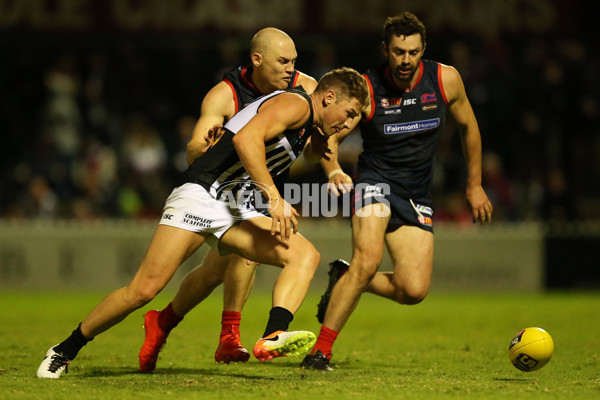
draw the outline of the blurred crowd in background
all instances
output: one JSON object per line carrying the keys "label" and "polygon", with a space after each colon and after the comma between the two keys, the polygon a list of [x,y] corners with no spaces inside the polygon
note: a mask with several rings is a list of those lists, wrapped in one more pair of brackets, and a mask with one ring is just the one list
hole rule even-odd
{"label": "blurred crowd in background", "polygon": [[[17,35],[21,43],[14,43],[7,32],[0,35],[4,55],[0,64],[0,114],[1,128],[0,219],[44,218],[48,219],[157,218],[178,174],[186,168],[185,148],[199,114],[201,100],[209,89],[220,80],[224,70],[248,63],[248,47],[254,31],[231,33],[152,35],[130,34],[117,38],[113,35]],[[425,57],[455,66],[461,74],[481,129],[483,144],[483,184],[495,208],[495,221],[577,220],[600,219],[600,58],[593,38],[561,34],[505,34],[492,37],[438,31],[430,33]],[[381,62],[378,33],[332,36],[290,32],[299,54],[296,68],[318,79],[325,71],[341,66],[350,66],[362,71]],[[437,151],[433,192],[436,222],[468,222],[470,218],[464,202],[465,168],[458,134],[449,120]],[[359,134],[352,134],[340,149],[340,161],[352,173],[361,147]],[[292,182],[327,182],[319,167],[300,162],[292,169]]]}

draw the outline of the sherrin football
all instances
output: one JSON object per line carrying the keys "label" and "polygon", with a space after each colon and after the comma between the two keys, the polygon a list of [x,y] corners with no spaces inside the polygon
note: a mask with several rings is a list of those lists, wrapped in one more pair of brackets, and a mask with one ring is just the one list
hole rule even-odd
{"label": "sherrin football", "polygon": [[550,359],[554,350],[554,343],[552,338],[548,332],[541,328],[535,327],[530,327],[519,332],[512,340],[509,347],[509,357],[513,365],[519,370],[527,372],[535,371],[543,367]]}

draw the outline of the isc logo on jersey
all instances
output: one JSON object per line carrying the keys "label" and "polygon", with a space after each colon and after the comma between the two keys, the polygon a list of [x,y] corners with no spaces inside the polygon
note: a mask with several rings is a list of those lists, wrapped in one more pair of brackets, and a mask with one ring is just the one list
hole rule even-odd
{"label": "isc logo on jersey", "polygon": [[410,133],[414,134],[419,132],[431,130],[438,128],[440,125],[440,120],[441,119],[437,118],[432,119],[417,121],[395,124],[384,124],[384,134],[397,134]]}
{"label": "isc logo on jersey", "polygon": [[427,214],[430,216],[434,215],[433,214],[433,211],[431,207],[426,206],[418,204],[416,204],[415,209],[416,207],[416,211],[422,214]]}

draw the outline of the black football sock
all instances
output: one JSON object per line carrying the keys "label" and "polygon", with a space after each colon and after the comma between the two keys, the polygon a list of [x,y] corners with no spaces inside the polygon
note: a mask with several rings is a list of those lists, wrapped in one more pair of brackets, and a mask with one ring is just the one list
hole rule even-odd
{"label": "black football sock", "polygon": [[272,333],[280,330],[285,331],[288,329],[289,325],[293,319],[294,315],[288,310],[284,308],[280,307],[273,307],[270,312],[270,314],[266,329],[262,337],[266,337]]}
{"label": "black football sock", "polygon": [[54,347],[54,351],[61,354],[66,357],[70,360],[73,360],[81,349],[84,346],[94,338],[90,339],[85,338],[81,331],[81,323],[75,330],[74,330],[70,336],[58,345]]}

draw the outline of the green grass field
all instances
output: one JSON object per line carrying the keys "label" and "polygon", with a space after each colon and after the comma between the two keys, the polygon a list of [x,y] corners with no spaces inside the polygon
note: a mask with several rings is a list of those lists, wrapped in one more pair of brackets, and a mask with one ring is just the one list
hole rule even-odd
{"label": "green grass field", "polygon": [[[157,399],[161,398],[242,399],[330,399],[337,398],[374,399],[434,399],[443,398],[466,399],[600,399],[600,293],[557,293],[540,295],[432,293],[421,305],[406,307],[366,294],[334,346],[335,372],[306,371],[298,367],[301,358],[279,359],[264,364],[252,359],[245,365],[214,364],[213,354],[218,340],[221,305],[220,293],[216,293],[191,313],[172,333],[153,374],[138,373],[137,354],[143,340],[142,314],[150,308],[163,308],[173,293],[162,294],[151,303],[90,343],[70,366],[69,372],[57,381],[36,379],[36,370],[47,348],[63,340],[104,294],[1,292],[0,297],[0,399]],[[556,350],[551,361],[541,370],[529,373],[520,372],[508,361],[507,350],[512,337],[521,329],[530,326],[541,326],[553,336]],[[255,290],[247,304],[242,321],[242,340],[249,349],[262,333],[270,306],[270,293]],[[319,326],[314,316],[319,293],[311,293],[298,313],[290,329],[307,329],[318,332]]]}

